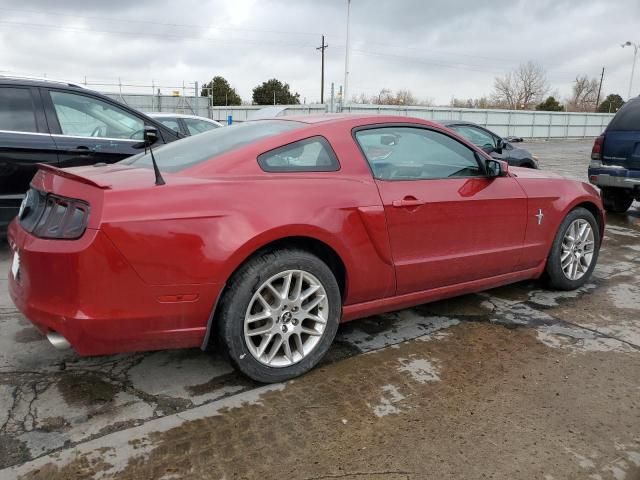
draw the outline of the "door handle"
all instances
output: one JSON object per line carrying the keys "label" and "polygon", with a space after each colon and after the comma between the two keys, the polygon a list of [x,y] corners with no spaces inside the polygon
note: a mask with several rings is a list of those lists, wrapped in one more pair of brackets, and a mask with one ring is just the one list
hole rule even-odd
{"label": "door handle", "polygon": [[406,196],[401,200],[395,200],[392,202],[392,206],[401,208],[404,207],[412,207],[424,205],[425,203],[427,203],[412,196]]}
{"label": "door handle", "polygon": [[68,153],[84,155],[90,155],[94,153],[94,151],[88,147],[84,146],[79,146],[71,150],[69,148]]}

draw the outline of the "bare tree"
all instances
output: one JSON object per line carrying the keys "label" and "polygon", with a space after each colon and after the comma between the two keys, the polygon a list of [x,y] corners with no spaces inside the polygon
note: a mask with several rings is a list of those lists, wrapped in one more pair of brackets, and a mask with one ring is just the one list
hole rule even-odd
{"label": "bare tree", "polygon": [[433,99],[428,98],[420,102],[409,89],[398,89],[395,94],[389,88],[382,88],[379,93],[371,96],[361,93],[352,97],[352,103],[385,105],[424,105],[429,106],[433,104]]}
{"label": "bare tree", "polygon": [[542,65],[530,61],[522,64],[515,70],[507,73],[504,77],[496,77],[494,81],[494,91],[492,96],[495,104],[511,109],[530,109],[540,102],[550,88],[546,77],[546,73]]}
{"label": "bare tree", "polygon": [[589,79],[586,75],[577,77],[572,88],[572,94],[568,102],[568,111],[592,111],[596,108],[597,94],[599,85],[599,81],[595,78]]}

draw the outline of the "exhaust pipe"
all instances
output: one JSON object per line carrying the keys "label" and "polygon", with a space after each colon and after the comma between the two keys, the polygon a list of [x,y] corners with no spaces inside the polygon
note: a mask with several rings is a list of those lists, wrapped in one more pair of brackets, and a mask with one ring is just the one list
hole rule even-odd
{"label": "exhaust pipe", "polygon": [[62,350],[69,349],[71,346],[67,339],[58,333],[56,332],[48,332],[46,337],[53,347],[57,349]]}

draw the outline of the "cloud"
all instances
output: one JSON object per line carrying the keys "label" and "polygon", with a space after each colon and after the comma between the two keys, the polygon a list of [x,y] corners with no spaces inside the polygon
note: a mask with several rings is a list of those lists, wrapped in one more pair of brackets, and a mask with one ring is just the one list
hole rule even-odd
{"label": "cloud", "polygon": [[[190,89],[215,75],[224,75],[246,100],[250,100],[252,87],[274,76],[288,83],[310,103],[319,100],[320,68],[320,34],[326,34],[326,93],[331,83],[343,84],[347,0],[202,1],[116,0],[104,2],[34,0],[29,3],[7,0],[0,7],[0,70],[53,77],[79,82],[106,83],[142,86],[122,88],[127,91],[152,91],[152,82],[167,92],[184,84]],[[603,65],[606,69],[603,91],[626,95],[633,51],[619,47],[625,40],[640,41],[636,34],[640,5],[636,0],[619,0],[614,9],[609,2],[601,0],[572,1],[566,0],[476,2],[468,0],[399,0],[394,2],[352,0],[350,94],[375,93],[382,88],[409,89],[419,98],[431,98],[446,105],[452,97],[467,98],[491,93],[494,76],[503,74],[529,59],[539,62],[547,69],[552,88],[567,97],[576,75],[598,76]],[[115,86],[95,85],[95,89],[114,90]],[[640,79],[636,81],[636,94],[640,89]]]}

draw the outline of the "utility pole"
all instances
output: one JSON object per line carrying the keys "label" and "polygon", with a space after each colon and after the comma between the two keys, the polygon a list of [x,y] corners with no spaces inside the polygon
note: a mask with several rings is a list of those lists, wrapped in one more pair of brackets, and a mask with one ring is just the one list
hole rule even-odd
{"label": "utility pole", "polygon": [[325,44],[325,37],[323,34],[322,37],[321,46],[315,49],[321,51],[321,90],[320,103],[324,105],[324,69],[325,61],[324,63],[325,55],[325,49],[329,46]]}
{"label": "utility pole", "polygon": [[276,93],[274,89],[273,94],[273,105],[276,105]]}
{"label": "utility pole", "polygon": [[640,47],[640,45],[633,43],[629,41],[626,41],[625,43],[620,46],[623,48],[627,46],[632,46],[634,49],[634,55],[629,85],[628,94],[628,100],[631,99],[632,89],[632,88],[634,77],[636,62],[638,50]]}
{"label": "utility pole", "polygon": [[344,85],[341,93],[343,94],[341,102],[344,107],[348,92],[348,85],[349,67],[350,45],[350,8],[351,0],[347,0],[347,23],[346,40],[345,63]]}
{"label": "utility pole", "polygon": [[603,81],[605,69],[605,67],[602,68],[601,79],[599,85],[596,102],[594,109],[594,112],[596,112],[598,108],[599,104],[599,103]]}

